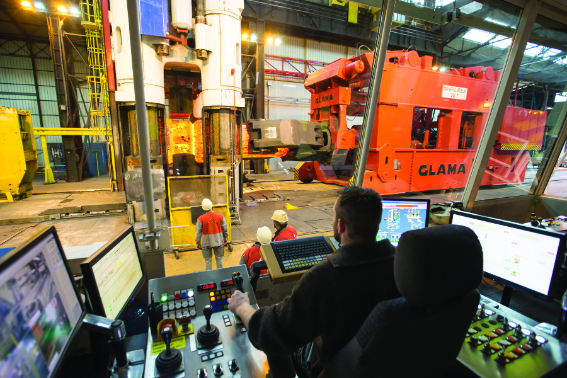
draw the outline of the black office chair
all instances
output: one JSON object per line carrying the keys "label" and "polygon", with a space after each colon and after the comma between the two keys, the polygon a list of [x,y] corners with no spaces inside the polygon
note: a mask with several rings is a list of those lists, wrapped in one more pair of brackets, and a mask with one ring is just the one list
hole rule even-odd
{"label": "black office chair", "polygon": [[463,344],[465,335],[476,312],[480,297],[476,289],[481,283],[483,272],[483,260],[482,247],[474,232],[463,226],[447,225],[406,232],[401,237],[396,252],[394,265],[396,284],[403,297],[378,304],[370,314],[357,334],[329,363],[319,378],[352,377],[442,377],[455,361]]}

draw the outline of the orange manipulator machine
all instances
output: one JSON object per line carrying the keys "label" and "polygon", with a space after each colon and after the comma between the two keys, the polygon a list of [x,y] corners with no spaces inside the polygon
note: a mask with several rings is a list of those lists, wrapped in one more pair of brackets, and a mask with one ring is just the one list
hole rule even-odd
{"label": "orange manipulator machine", "polygon": [[[388,194],[464,187],[476,153],[501,72],[482,66],[456,69],[443,73],[432,70],[432,56],[419,57],[417,52],[404,50],[387,53],[364,179],[364,187],[372,188],[382,194]],[[304,161],[296,167],[295,177],[304,182],[317,181],[347,185],[352,175],[360,133],[361,125],[347,126],[347,117],[362,116],[366,105],[366,94],[374,53],[370,52],[357,57],[337,60],[326,67],[310,74],[304,86],[311,92],[311,109],[309,126],[320,130],[322,145],[313,140],[310,145],[287,146],[291,151],[282,158]],[[530,159],[529,150],[541,150],[547,113],[508,106],[481,185],[497,185],[522,182]],[[261,137],[251,138],[253,144],[268,135],[263,132]],[[286,121],[270,121],[277,126],[284,127]],[[255,120],[249,123],[249,130],[254,129]]]}

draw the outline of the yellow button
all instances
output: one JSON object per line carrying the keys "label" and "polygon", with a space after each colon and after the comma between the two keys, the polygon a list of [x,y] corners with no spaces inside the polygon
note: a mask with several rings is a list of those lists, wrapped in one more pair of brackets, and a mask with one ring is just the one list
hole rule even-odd
{"label": "yellow button", "polygon": [[210,292],[210,295],[211,297],[215,295],[214,294],[213,292]]}
{"label": "yellow button", "polygon": [[510,359],[514,359],[517,357],[513,354],[508,352],[509,353],[505,353],[505,356]]}
{"label": "yellow button", "polygon": [[215,301],[215,297],[211,297],[210,299],[211,301]]}
{"label": "yellow button", "polygon": [[501,349],[501,347],[497,344],[492,344],[491,347],[492,349],[497,350],[497,351]]}

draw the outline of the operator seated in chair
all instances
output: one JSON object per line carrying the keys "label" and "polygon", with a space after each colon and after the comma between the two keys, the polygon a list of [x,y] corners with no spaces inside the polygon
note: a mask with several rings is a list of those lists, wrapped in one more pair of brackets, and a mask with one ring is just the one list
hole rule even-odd
{"label": "operator seated in chair", "polygon": [[297,233],[296,229],[288,224],[288,217],[286,212],[282,210],[275,210],[273,214],[272,218],[276,231],[271,241],[280,241],[293,239],[297,239]]}
{"label": "operator seated in chair", "polygon": [[[394,249],[389,240],[376,241],[382,211],[381,196],[371,189],[356,187],[346,187],[341,190],[333,209],[333,223],[334,237],[342,244],[328,259],[313,267],[303,275],[294,288],[292,294],[276,305],[257,309],[251,307],[247,294],[236,291],[229,300],[229,309],[241,318],[248,330],[249,339],[255,347],[265,352],[272,370],[282,372],[278,376],[294,376],[291,360],[299,377],[317,377],[331,358],[352,339],[377,303],[400,297],[394,278]],[[272,365],[273,357],[277,358],[278,366]]]}
{"label": "operator seated in chair", "polygon": [[[249,275],[252,275],[251,266],[253,263],[261,260],[262,258],[260,253],[260,249],[262,245],[269,244],[272,237],[272,232],[268,227],[264,226],[257,229],[257,240],[254,245],[247,249],[243,254],[239,263],[242,264],[246,264],[248,271]],[[267,270],[262,270],[260,274],[267,274]]]}

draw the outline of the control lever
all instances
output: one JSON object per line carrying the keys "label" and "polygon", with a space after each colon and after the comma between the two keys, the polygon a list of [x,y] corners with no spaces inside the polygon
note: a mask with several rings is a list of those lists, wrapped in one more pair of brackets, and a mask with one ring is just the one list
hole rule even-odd
{"label": "control lever", "polygon": [[[235,284],[237,288],[237,290],[241,291],[242,293],[246,293],[245,292],[243,288],[243,280],[242,276],[240,272],[233,272],[232,278],[233,276],[233,281]],[[234,315],[235,317],[238,322],[242,321],[241,320],[239,316],[235,314]]]}
{"label": "control lever", "polygon": [[212,344],[218,341],[219,336],[219,332],[218,328],[210,323],[211,317],[213,312],[211,305],[206,305],[203,309],[203,313],[206,319],[206,325],[202,326],[199,330],[197,336],[198,341],[203,345],[207,345]]}
{"label": "control lever", "polygon": [[505,317],[502,323],[502,329],[506,332],[508,332],[510,330],[509,321],[508,323],[508,319],[509,318]]}
{"label": "control lever", "polygon": [[175,348],[171,348],[171,343],[173,335],[173,329],[171,324],[167,323],[162,326],[160,333],[166,346],[166,349],[160,353],[156,359],[156,369],[161,372],[167,373],[176,371],[181,364],[183,359],[180,351]]}
{"label": "control lever", "polygon": [[243,288],[243,280],[242,276],[240,272],[234,272],[232,276],[233,276],[233,280],[238,290],[244,293],[245,292]]}

